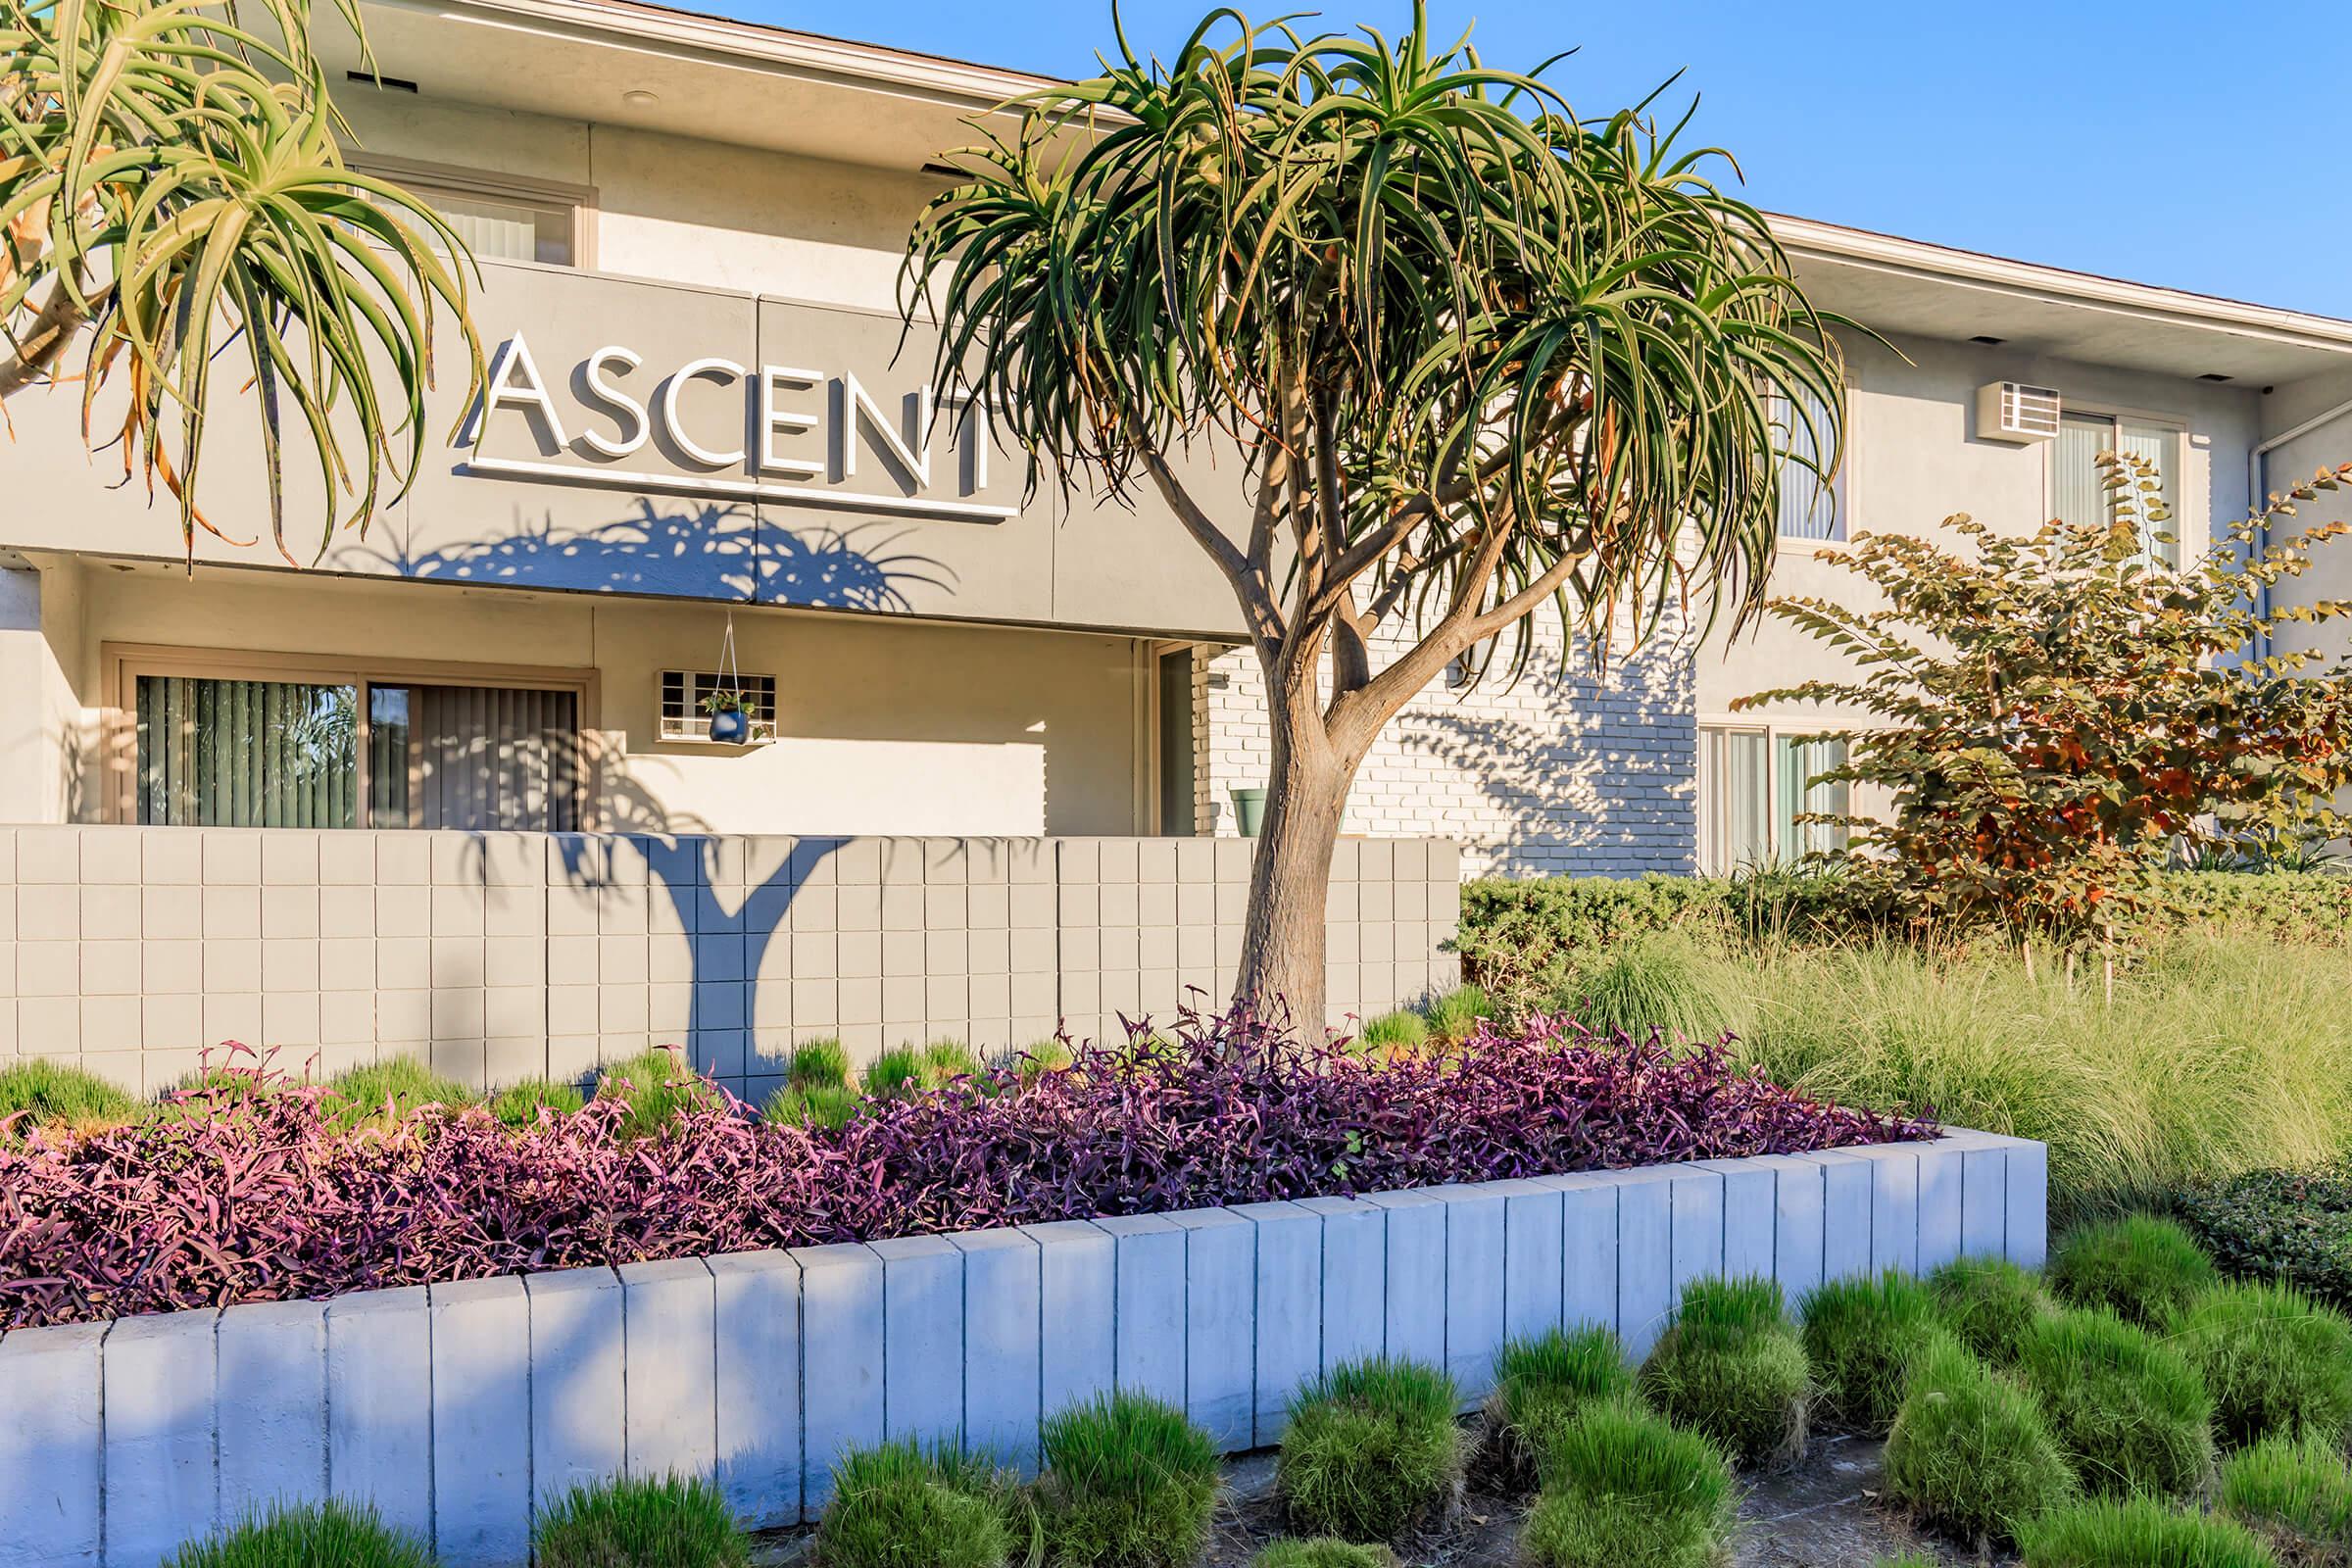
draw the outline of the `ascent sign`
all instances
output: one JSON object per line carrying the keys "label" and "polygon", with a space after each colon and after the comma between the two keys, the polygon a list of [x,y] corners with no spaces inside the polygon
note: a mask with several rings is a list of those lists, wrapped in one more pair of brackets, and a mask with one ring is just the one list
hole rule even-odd
{"label": "ascent sign", "polygon": [[[952,396],[946,418],[940,418],[929,388],[906,395],[899,419],[892,420],[856,375],[763,364],[757,370],[719,356],[691,360],[658,381],[645,401],[621,385],[644,364],[638,353],[617,344],[599,348],[580,363],[571,378],[578,407],[562,408],[543,377],[520,331],[502,343],[487,370],[486,389],[458,438],[467,454],[457,472],[707,497],[783,501],[811,506],[991,522],[1015,516],[1017,508],[933,495],[933,438],[944,440],[958,498],[977,496],[988,484],[989,426],[984,404],[966,391]],[[544,445],[589,461],[583,464],[499,457],[482,450],[491,419],[504,409],[533,422]],[[702,428],[689,428],[680,400],[698,381],[742,388],[742,418],[732,426],[706,414]],[[676,466],[672,472],[629,465],[650,443]],[[870,455],[881,473],[860,474],[861,454]],[[860,488],[859,478],[895,481],[885,489]]]}

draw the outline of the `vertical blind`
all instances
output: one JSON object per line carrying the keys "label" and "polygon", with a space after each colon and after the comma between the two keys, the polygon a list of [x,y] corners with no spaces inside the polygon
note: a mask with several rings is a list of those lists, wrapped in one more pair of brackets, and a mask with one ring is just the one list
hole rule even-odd
{"label": "vertical blind", "polygon": [[503,200],[434,186],[430,181],[403,180],[404,185],[425,197],[478,258],[571,265],[571,212],[568,208]]}
{"label": "vertical blind", "polygon": [[1775,825],[1781,858],[1793,859],[1808,854],[1833,852],[1846,845],[1848,831],[1838,824],[1796,821],[1799,814],[1814,813],[1842,816],[1848,813],[1849,786],[1843,781],[1818,781],[1818,774],[1844,765],[1845,744],[1837,740],[1802,741],[1783,736],[1776,745],[1777,809]]}
{"label": "vertical blind", "polygon": [[2161,525],[2161,539],[2143,527],[2140,547],[2153,559],[2172,564],[2179,564],[2177,450],[2180,432],[2165,426],[2096,415],[2070,413],[2064,414],[2053,459],[2055,466],[2054,493],[2057,516],[2074,527],[2103,524],[2114,517],[2114,499],[2097,460],[2100,453],[2112,451],[2148,460],[2154,466],[2167,508],[2175,513],[2174,519]]}
{"label": "vertical blind", "polygon": [[1708,728],[1700,730],[1702,775],[1706,783],[1707,809],[1701,821],[1701,858],[1706,869],[1719,875],[1771,860],[1772,801],[1769,791],[1769,737],[1762,731]]}
{"label": "vertical blind", "polygon": [[1827,405],[1807,391],[1793,401],[1775,393],[1770,400],[1770,418],[1780,427],[1787,458],[1783,461],[1780,473],[1778,533],[1783,537],[1819,540],[1843,539],[1844,527],[1835,481],[1826,484],[1815,470],[1796,459],[1825,464],[1831,415]]}
{"label": "vertical blind", "polygon": [[[142,675],[136,678],[137,819],[144,824],[227,826],[433,828],[574,831],[580,824],[582,785],[578,696],[570,691],[426,684],[335,684]],[[367,710],[364,812],[359,710],[364,695]]]}

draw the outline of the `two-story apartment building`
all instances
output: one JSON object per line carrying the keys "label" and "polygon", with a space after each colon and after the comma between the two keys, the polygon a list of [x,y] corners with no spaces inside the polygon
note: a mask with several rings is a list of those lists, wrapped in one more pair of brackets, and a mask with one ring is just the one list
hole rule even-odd
{"label": "two-story apartment building", "polygon": [[[1011,73],[612,0],[457,0],[425,8],[368,0],[376,74],[344,86],[361,161],[417,187],[451,214],[483,261],[476,316],[494,376],[484,408],[462,410],[445,384],[435,417],[462,430],[402,502],[312,562],[281,560],[267,540],[259,468],[236,404],[217,410],[204,505],[228,541],[198,534],[191,571],[170,513],[80,445],[76,396],[18,401],[0,524],[0,821],[758,833],[1231,834],[1233,790],[1258,783],[1265,745],[1251,664],[1223,586],[1155,502],[1065,506],[993,445],[978,411],[928,408],[924,334],[902,341],[895,287],[906,232],[968,117],[1039,83]],[[1886,335],[1851,348],[1849,458],[1834,504],[1791,486],[1775,586],[1798,594],[1840,591],[1814,553],[1855,529],[1920,528],[1958,509],[2019,526],[2097,505],[2091,455],[2120,443],[2159,462],[2190,552],[2264,486],[2352,444],[2352,325],[1790,220],[1779,226],[1815,300]],[[1790,741],[1819,715],[1734,716],[1732,699],[1820,666],[1816,649],[1770,624],[1700,648],[1664,637],[1596,672],[1583,658],[1510,685],[1440,683],[1396,723],[1362,775],[1348,831],[1458,838],[1470,868],[1611,872],[1719,865],[1793,853],[1809,757]],[[2059,407],[2050,439],[2013,439],[1980,417],[1983,387],[2052,388]],[[740,683],[761,703],[757,745],[712,746],[699,698]]]}

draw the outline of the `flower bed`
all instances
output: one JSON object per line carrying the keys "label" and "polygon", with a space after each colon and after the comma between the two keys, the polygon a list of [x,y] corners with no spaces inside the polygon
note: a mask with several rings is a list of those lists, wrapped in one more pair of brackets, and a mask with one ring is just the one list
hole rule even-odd
{"label": "flower bed", "polygon": [[1445,1054],[1368,1064],[1333,1048],[1298,1046],[1239,1015],[1188,1021],[1173,1037],[1079,1051],[1067,1070],[1028,1075],[1012,1065],[901,1102],[878,1103],[838,1131],[764,1124],[728,1105],[688,1106],[652,1139],[622,1137],[626,1102],[610,1098],[511,1130],[483,1111],[428,1106],[351,1133],[329,1127],[311,1087],[256,1095],[219,1086],[186,1098],[179,1115],[78,1136],[44,1133],[0,1148],[0,1329],[604,1264],[1727,1157],[1786,1153],[1932,1138],[1933,1125],[1813,1102],[1736,1066],[1720,1048],[1682,1053],[1541,1020],[1517,1034],[1483,1032]]}

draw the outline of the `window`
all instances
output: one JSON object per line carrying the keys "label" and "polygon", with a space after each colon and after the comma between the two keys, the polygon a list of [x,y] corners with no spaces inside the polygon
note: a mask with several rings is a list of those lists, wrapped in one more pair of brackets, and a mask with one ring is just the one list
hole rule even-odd
{"label": "window", "polygon": [[517,683],[315,669],[260,656],[117,655],[132,760],[124,820],[159,825],[577,831],[582,822],[586,785],[582,737],[586,682]]}
{"label": "window", "polygon": [[722,690],[735,690],[748,700],[747,710],[755,743],[774,740],[777,710],[775,676],[737,673],[731,677],[718,670],[665,670],[661,677],[660,711],[660,739],[666,741],[707,741],[710,737],[710,712],[706,705],[710,697]]}
{"label": "window", "polygon": [[1157,661],[1158,832],[1168,836],[1191,836],[1195,833],[1196,794],[1194,732],[1193,650],[1189,646],[1160,654]]}
{"label": "window", "polygon": [[2174,566],[2180,564],[2180,455],[2182,427],[2138,417],[2069,409],[2064,411],[2052,460],[2052,506],[2055,515],[2072,525],[2082,526],[2111,519],[2115,502],[2096,460],[2103,451],[2147,459],[2153,464],[2172,521],[2161,526],[2164,537],[2154,537],[2143,527],[2142,550],[2152,559]]}
{"label": "window", "polygon": [[1818,781],[1818,775],[1844,763],[1843,742],[1809,740],[1760,727],[1704,726],[1700,727],[1698,858],[1702,871],[1719,875],[1769,865],[1790,863],[1813,852],[1836,852],[1847,843],[1847,829],[1836,824],[1798,822],[1805,813],[1845,814],[1849,809],[1847,785]]}
{"label": "window", "polygon": [[446,220],[476,257],[488,260],[525,261],[558,266],[583,266],[581,213],[594,202],[588,190],[401,160],[356,157],[354,166],[392,180],[421,199]]}
{"label": "window", "polygon": [[1844,539],[1843,469],[1826,483],[1810,464],[1828,462],[1833,413],[1821,399],[1804,393],[1795,401],[1775,392],[1768,399],[1768,416],[1778,430],[1785,454],[1780,476],[1778,534],[1784,538],[1828,541]]}

